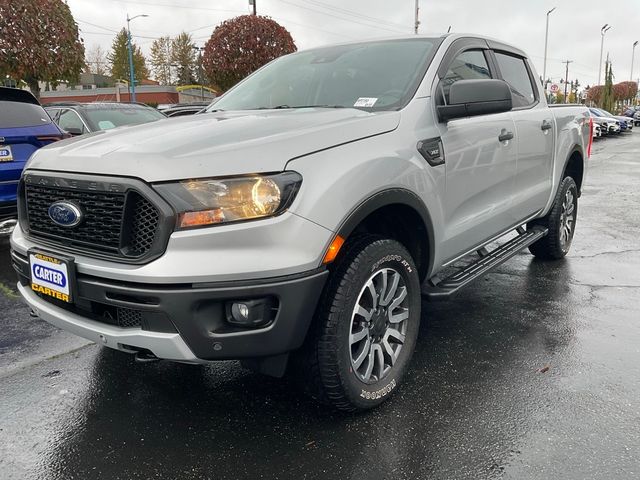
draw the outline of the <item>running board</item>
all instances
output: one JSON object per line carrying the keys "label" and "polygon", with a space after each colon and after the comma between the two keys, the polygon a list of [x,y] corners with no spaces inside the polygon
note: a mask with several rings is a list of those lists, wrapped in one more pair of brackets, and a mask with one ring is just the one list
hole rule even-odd
{"label": "running board", "polygon": [[547,235],[549,229],[537,226],[525,231],[521,226],[517,230],[519,235],[508,242],[489,252],[483,247],[476,252],[481,256],[477,261],[461,269],[451,276],[436,282],[430,280],[422,286],[422,296],[431,301],[445,300],[468,284],[514,256],[520,251]]}

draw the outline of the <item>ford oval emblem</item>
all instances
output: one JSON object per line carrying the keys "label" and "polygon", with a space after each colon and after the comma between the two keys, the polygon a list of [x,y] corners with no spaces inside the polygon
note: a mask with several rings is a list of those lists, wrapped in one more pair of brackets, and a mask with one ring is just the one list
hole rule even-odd
{"label": "ford oval emblem", "polygon": [[50,205],[48,211],[48,215],[55,224],[65,227],[73,227],[79,224],[83,218],[83,214],[79,207],[73,203],[65,201],[59,201]]}

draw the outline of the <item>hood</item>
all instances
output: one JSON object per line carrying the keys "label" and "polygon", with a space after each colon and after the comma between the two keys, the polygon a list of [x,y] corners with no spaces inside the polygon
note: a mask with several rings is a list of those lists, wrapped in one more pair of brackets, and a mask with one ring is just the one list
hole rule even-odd
{"label": "hood", "polygon": [[106,131],[56,143],[37,152],[26,168],[71,172],[136,177],[151,182],[193,178],[277,171],[282,171],[289,160],[317,151],[394,130],[399,125],[400,113],[395,111],[371,113],[356,109],[308,109],[223,112],[194,115]]}

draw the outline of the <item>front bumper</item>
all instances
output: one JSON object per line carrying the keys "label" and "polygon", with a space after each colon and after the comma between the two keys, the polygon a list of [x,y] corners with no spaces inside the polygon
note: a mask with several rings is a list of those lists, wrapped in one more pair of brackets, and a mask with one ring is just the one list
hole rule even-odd
{"label": "front bumper", "polygon": [[[272,357],[294,350],[302,345],[329,272],[323,268],[301,274],[262,280],[166,285],[132,283],[101,278],[78,273],[76,279],[75,299],[72,305],[44,299],[30,289],[30,272],[27,258],[13,250],[12,263],[18,274],[20,292],[29,306],[45,321],[103,345],[126,351],[148,350],[158,358],[189,362]],[[271,323],[264,327],[255,329],[234,327],[227,322],[227,302],[260,298],[275,297],[277,308]],[[121,322],[121,311],[126,323]]]}

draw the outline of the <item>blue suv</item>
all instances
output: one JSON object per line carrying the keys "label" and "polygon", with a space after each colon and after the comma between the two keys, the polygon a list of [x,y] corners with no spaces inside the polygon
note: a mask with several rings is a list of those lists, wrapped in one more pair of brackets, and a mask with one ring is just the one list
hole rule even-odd
{"label": "blue suv", "polygon": [[29,92],[19,89],[0,87],[0,235],[5,235],[11,232],[16,222],[17,214],[16,200],[18,183],[25,164],[33,152],[50,143],[67,137],[51,119],[33,95]]}

